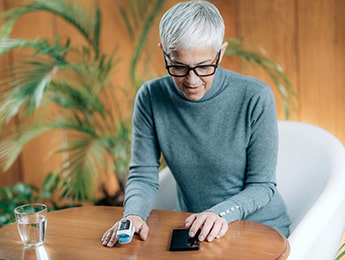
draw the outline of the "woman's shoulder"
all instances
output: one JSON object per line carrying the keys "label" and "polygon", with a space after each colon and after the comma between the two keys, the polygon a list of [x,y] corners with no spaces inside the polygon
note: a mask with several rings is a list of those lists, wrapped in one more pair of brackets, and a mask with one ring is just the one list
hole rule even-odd
{"label": "woman's shoulder", "polygon": [[143,83],[139,89],[138,88],[138,92],[150,92],[160,90],[167,87],[173,83],[171,77],[167,75],[165,76],[159,77],[151,79]]}
{"label": "woman's shoulder", "polygon": [[230,90],[231,89],[234,91],[239,92],[246,95],[253,96],[265,96],[269,97],[273,95],[273,93],[271,87],[266,83],[260,79],[257,78],[253,76],[244,74],[237,72],[225,69],[223,69],[223,73],[222,74],[227,85],[231,86]]}
{"label": "woman's shoulder", "polygon": [[235,85],[243,87],[244,86],[251,88],[269,88],[268,84],[261,80],[253,76],[234,71],[222,68],[222,74],[223,76],[228,82],[235,83]]}
{"label": "woman's shoulder", "polygon": [[174,91],[173,85],[173,81],[170,76],[161,76],[163,77],[155,78],[151,79],[142,84],[142,85],[138,90],[136,94],[136,97],[137,101],[140,101],[144,103],[150,102],[148,103],[162,102],[159,100],[164,100],[172,95],[172,93],[170,93]]}

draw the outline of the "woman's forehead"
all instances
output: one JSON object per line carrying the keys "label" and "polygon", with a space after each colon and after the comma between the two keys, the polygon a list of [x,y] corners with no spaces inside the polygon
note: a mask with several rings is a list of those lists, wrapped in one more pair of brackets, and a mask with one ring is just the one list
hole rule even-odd
{"label": "woman's forehead", "polygon": [[178,63],[190,65],[195,65],[203,63],[209,63],[213,61],[216,54],[216,53],[213,48],[208,48],[204,47],[202,48],[185,49],[179,50],[175,50],[170,52],[169,57],[171,61]]}

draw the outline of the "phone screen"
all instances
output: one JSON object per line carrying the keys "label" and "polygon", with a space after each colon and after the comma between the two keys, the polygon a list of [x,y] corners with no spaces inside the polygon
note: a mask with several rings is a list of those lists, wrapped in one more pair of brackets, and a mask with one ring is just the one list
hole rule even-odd
{"label": "phone screen", "polygon": [[171,237],[170,245],[169,250],[172,251],[191,250],[198,250],[200,247],[200,242],[198,238],[199,231],[193,238],[189,238],[189,229],[173,229]]}

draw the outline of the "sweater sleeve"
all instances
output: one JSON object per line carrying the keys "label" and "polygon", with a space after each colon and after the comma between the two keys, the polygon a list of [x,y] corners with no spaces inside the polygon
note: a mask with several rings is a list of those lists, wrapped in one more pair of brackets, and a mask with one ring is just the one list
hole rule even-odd
{"label": "sweater sleeve", "polygon": [[246,151],[247,156],[246,169],[246,173],[244,187],[241,192],[217,204],[208,210],[218,214],[223,217],[229,222],[240,219],[244,219],[269,203],[272,199],[276,190],[276,185],[275,174],[277,158],[278,144],[278,136],[276,112],[274,99],[270,89],[264,88],[260,96],[256,97],[252,97],[247,109],[248,127],[250,129],[248,145]]}
{"label": "sweater sleeve", "polygon": [[154,203],[157,191],[159,186],[158,181],[158,173],[160,152],[154,129],[154,123],[148,90],[144,85],[138,92],[135,101],[132,122],[132,135],[131,162],[129,168],[129,175],[126,188],[124,203],[124,216],[133,215],[139,215],[145,220],[147,219]]}

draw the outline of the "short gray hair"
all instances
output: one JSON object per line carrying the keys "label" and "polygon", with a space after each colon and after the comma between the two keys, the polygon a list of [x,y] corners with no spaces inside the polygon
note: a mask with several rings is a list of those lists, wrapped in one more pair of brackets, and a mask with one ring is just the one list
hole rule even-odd
{"label": "short gray hair", "polygon": [[218,52],[222,45],[224,36],[225,27],[223,19],[217,7],[210,3],[211,2],[196,0],[182,2],[177,4],[168,10],[163,16],[160,22],[159,29],[162,47],[165,52],[168,53],[175,50],[188,49],[199,47],[211,47]]}

